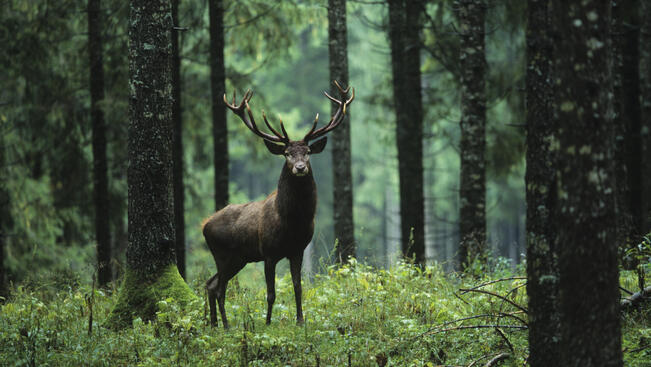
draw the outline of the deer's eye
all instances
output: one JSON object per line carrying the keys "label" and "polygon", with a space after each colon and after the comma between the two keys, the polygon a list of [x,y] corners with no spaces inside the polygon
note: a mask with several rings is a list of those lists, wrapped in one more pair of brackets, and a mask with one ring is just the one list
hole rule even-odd
{"label": "deer's eye", "polygon": [[287,157],[291,156],[290,155],[290,153],[288,152],[284,152],[284,156]]}

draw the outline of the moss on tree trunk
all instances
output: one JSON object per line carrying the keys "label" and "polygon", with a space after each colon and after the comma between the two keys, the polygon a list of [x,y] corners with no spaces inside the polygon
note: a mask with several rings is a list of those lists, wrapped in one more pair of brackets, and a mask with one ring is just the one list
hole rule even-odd
{"label": "moss on tree trunk", "polygon": [[184,281],[174,264],[170,264],[161,271],[161,273],[149,280],[143,279],[135,272],[130,269],[127,269],[124,280],[121,287],[118,301],[112,310],[106,322],[106,325],[113,328],[122,328],[131,326],[132,319],[140,318],[144,321],[154,320],[156,314],[158,301],[172,299],[182,306],[197,298]]}
{"label": "moss on tree trunk", "polygon": [[127,326],[133,317],[140,317],[144,320],[151,320],[155,315],[158,301],[171,298],[183,305],[195,296],[180,276],[177,268],[174,247],[175,230],[173,222],[171,132],[172,100],[171,71],[170,65],[172,20],[169,1],[131,0],[129,39],[130,102],[128,192],[128,222],[127,270],[118,301],[108,318],[106,325],[117,328]]}

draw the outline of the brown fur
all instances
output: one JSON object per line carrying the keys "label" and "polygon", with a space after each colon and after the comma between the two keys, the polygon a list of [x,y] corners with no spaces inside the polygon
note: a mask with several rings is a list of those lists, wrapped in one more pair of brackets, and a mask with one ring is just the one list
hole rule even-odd
{"label": "brown fur", "polygon": [[[302,323],[303,319],[301,303],[301,285],[300,275],[303,253],[313,235],[317,199],[316,186],[308,159],[294,155],[292,159],[287,158],[279,179],[278,188],[264,200],[242,204],[230,204],[203,221],[202,229],[206,242],[214,257],[218,272],[207,281],[212,325],[216,324],[216,313],[215,300],[218,301],[221,316],[224,327],[228,327],[224,306],[225,291],[228,281],[249,262],[264,261],[268,303],[267,324],[271,319],[271,312],[275,297],[275,265],[283,258],[289,258],[294,287],[297,311],[297,322]],[[299,158],[304,159],[307,173],[301,177],[292,172],[293,168],[291,163]],[[304,154],[308,154],[307,145],[301,141],[300,146],[295,148]]]}

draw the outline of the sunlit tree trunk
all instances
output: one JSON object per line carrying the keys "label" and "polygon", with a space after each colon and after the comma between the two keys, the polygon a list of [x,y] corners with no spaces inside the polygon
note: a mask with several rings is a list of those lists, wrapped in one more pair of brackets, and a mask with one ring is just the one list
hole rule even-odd
{"label": "sunlit tree trunk", "polygon": [[616,180],[614,162],[614,132],[611,113],[612,105],[612,83],[609,62],[610,1],[594,1],[572,2],[557,0],[553,2],[553,23],[561,36],[556,41],[554,72],[557,81],[555,107],[558,117],[558,135],[551,145],[558,158],[557,183],[557,204],[554,212],[556,235],[553,246],[559,250],[560,281],[559,285],[561,345],[561,366],[622,366],[620,306],[616,235]]}
{"label": "sunlit tree trunk", "polygon": [[114,327],[127,326],[135,316],[147,320],[154,319],[158,301],[171,298],[182,305],[195,297],[180,275],[177,268],[174,247],[175,236],[172,191],[172,124],[171,43],[172,21],[170,0],[132,0],[129,23],[129,58],[130,90],[128,144],[129,165],[128,170],[128,227],[127,270],[117,303],[109,316],[107,324]]}
{"label": "sunlit tree trunk", "polygon": [[103,61],[101,4],[100,0],[88,0],[88,39],[90,74],[89,73],[91,104],[92,138],[94,203],[95,209],[95,231],[97,243],[97,278],[99,286],[106,286],[112,279],[111,256],[111,245],[109,221],[109,205],[107,155],[106,127],[102,103],[104,99],[104,80]]}
{"label": "sunlit tree trunk", "polygon": [[394,98],[394,106],[396,113],[396,136],[399,168],[401,231],[402,252],[405,257],[412,258],[419,264],[425,263],[424,207],[422,149],[423,114],[422,109],[420,62],[420,37],[421,19],[424,5],[421,1],[389,0],[389,36],[391,51]]}
{"label": "sunlit tree trunk", "polygon": [[185,245],[184,197],[184,189],[183,174],[184,170],[183,155],[183,135],[181,93],[182,86],[181,73],[181,61],[179,43],[179,29],[178,12],[179,0],[172,0],[172,13],[173,25],[177,28],[172,30],[172,61],[171,65],[172,79],[172,96],[173,100],[172,107],[173,139],[173,174],[174,220],[176,237],[175,242],[177,265],[179,272],[184,279],[186,278]]}
{"label": "sunlit tree trunk", "polygon": [[209,7],[210,33],[210,56],[211,78],[210,78],[212,98],[213,140],[214,148],[214,166],[215,184],[214,188],[215,202],[215,209],[219,210],[228,204],[229,196],[228,188],[229,176],[229,168],[227,122],[225,106],[223,102],[223,97],[225,90],[225,74],[224,51],[225,46],[223,17],[224,13],[224,5],[222,0],[209,0]]}
{"label": "sunlit tree trunk", "polygon": [[526,124],[527,128],[526,145],[526,198],[527,206],[526,219],[527,261],[527,292],[529,299],[529,363],[533,366],[560,366],[559,345],[560,337],[558,307],[558,275],[557,250],[554,246],[553,214],[555,210],[556,187],[555,182],[555,154],[552,150],[556,125],[554,120],[553,103],[554,93],[552,62],[551,13],[551,0],[528,0],[528,25],[526,34],[527,54],[526,95]]}
{"label": "sunlit tree trunk", "polygon": [[[351,171],[350,126],[350,113],[347,113],[341,125],[331,133],[333,177],[333,213],[335,238],[338,242],[336,257],[338,261],[344,262],[350,257],[355,257],[355,247],[353,213],[353,189]],[[330,79],[338,81],[342,87],[346,88],[349,84],[348,71],[346,5],[346,0],[328,0],[329,61]],[[332,86],[331,95],[338,98],[339,93],[336,87]],[[337,106],[332,105],[332,114],[336,112]]]}
{"label": "sunlit tree trunk", "polygon": [[475,258],[481,259],[485,256],[486,236],[485,195],[485,160],[486,140],[485,136],[486,114],[486,100],[485,89],[486,67],[484,34],[486,5],[483,0],[457,0],[456,5],[458,13],[460,38],[461,102],[461,119],[460,124],[461,130],[460,153],[460,233],[459,264],[463,270]]}

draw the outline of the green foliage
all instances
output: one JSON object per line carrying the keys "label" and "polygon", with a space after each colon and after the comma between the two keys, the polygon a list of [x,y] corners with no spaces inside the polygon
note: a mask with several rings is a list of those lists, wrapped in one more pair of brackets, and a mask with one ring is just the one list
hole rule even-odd
{"label": "green foliage", "polygon": [[[116,332],[103,328],[106,318],[118,296],[104,291],[74,286],[47,295],[21,286],[14,290],[12,299],[0,308],[0,358],[10,366],[29,365],[63,366],[68,365],[113,365],[272,366],[347,365],[350,359],[353,366],[374,366],[386,359],[389,365],[410,366],[462,365],[503,352],[509,353],[508,365],[522,365],[527,355],[526,330],[507,328],[523,324],[513,317],[498,317],[499,312],[516,316],[526,320],[526,316],[509,303],[488,294],[459,291],[481,285],[479,289],[498,294],[519,305],[526,304],[524,281],[503,267],[476,280],[444,274],[440,266],[419,267],[400,263],[388,270],[379,270],[353,261],[344,267],[329,266],[327,272],[304,284],[305,327],[296,326],[291,279],[288,274],[277,280],[277,297],[272,325],[264,326],[266,307],[263,280],[248,286],[240,273],[228,289],[226,306],[233,327],[229,330],[209,327],[205,299],[197,297],[182,308],[174,297],[162,299],[158,304],[156,321],[146,322],[136,317],[132,327]],[[624,318],[624,345],[626,366],[644,366],[650,356],[644,348],[651,332],[647,310]],[[92,298],[94,315],[92,334],[88,335],[89,302]],[[462,329],[472,325],[501,325],[500,332],[494,328]],[[487,316],[455,322],[468,316]],[[197,282],[194,289],[203,289],[203,284]]]}

